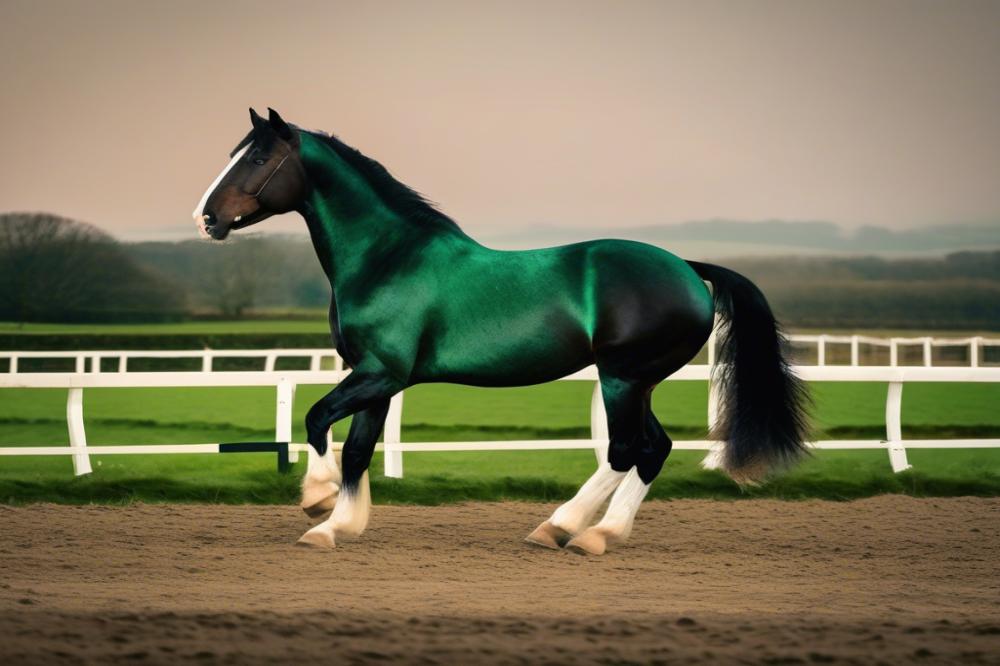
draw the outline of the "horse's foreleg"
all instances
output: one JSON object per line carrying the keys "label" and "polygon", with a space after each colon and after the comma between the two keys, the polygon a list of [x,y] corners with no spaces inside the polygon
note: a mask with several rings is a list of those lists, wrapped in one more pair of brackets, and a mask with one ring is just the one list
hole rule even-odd
{"label": "horse's foreleg", "polygon": [[361,535],[367,524],[370,507],[370,492],[368,478],[368,470],[377,441],[385,422],[390,403],[389,399],[385,399],[354,416],[349,434],[343,450],[342,459],[344,474],[342,491],[330,519],[332,525],[336,533],[351,536]]}
{"label": "horse's foreleg", "polygon": [[300,540],[301,544],[334,547],[338,536],[356,536],[361,534],[367,525],[371,502],[367,472],[378,437],[383,427],[389,406],[389,399],[385,398],[354,415],[349,433],[342,453],[343,483],[329,518],[307,532]]}
{"label": "horse's foreleg", "polygon": [[[403,388],[400,383],[383,374],[358,368],[309,410],[306,419],[307,436],[310,445],[309,466],[303,485],[302,508],[311,515],[321,515],[334,509],[338,490],[342,496],[349,489],[338,486],[342,479],[327,441],[327,435],[333,423],[349,415],[372,409],[374,414],[382,413],[373,427],[367,417],[355,418],[345,446],[345,459],[350,449],[360,445],[352,443],[361,441],[361,448],[367,447],[369,438],[373,447],[383,423],[390,397]],[[330,547],[334,545],[332,530],[328,537],[321,531],[314,533],[311,529],[300,542]],[[364,470],[352,475],[345,475],[344,483],[355,496]],[[367,433],[374,427],[373,436]]]}
{"label": "horse's foreleg", "polygon": [[308,450],[308,464],[307,471],[303,478],[301,507],[306,514],[314,518],[328,514],[334,507],[342,478],[332,450],[328,447],[324,454],[320,454],[311,445]]}

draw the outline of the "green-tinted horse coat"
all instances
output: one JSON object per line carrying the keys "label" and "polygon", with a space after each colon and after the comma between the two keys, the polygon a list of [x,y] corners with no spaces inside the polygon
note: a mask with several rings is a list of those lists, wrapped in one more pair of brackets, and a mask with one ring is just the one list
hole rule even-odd
{"label": "green-tinted horse coat", "polygon": [[339,347],[352,366],[380,366],[403,386],[421,382],[444,381],[486,386],[523,385],[550,381],[597,362],[602,371],[652,385],[688,361],[700,349],[710,332],[713,318],[712,298],[703,281],[686,262],[659,248],[631,241],[603,240],[538,250],[500,251],[484,247],[441,218],[409,220],[384,204],[363,179],[322,137],[301,134],[302,161],[315,184],[304,211],[320,258],[329,276],[334,298],[332,314]]}

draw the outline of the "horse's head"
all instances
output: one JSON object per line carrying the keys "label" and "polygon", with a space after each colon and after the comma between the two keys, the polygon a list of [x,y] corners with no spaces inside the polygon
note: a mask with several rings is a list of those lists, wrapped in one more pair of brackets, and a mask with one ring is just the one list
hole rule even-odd
{"label": "horse's head", "polygon": [[307,193],[308,185],[299,155],[299,138],[297,130],[283,121],[274,109],[269,109],[269,116],[266,120],[250,109],[252,129],[231,153],[231,161],[206,191],[193,214],[200,232],[205,237],[222,240],[233,230],[253,225],[273,215],[289,212],[298,208]]}

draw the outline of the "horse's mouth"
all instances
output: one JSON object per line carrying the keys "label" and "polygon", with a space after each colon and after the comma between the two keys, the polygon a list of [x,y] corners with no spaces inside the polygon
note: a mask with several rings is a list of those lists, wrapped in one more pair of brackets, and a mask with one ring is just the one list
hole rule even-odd
{"label": "horse's mouth", "polygon": [[268,214],[260,209],[248,215],[238,216],[229,224],[207,224],[202,220],[197,221],[200,234],[204,237],[209,237],[214,240],[220,241],[226,239],[231,231],[238,230],[252,225],[266,218]]}

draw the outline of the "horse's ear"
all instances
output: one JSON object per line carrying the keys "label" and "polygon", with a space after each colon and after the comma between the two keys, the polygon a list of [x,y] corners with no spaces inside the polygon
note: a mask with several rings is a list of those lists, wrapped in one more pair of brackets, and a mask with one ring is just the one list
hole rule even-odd
{"label": "horse's ear", "polygon": [[249,110],[251,120],[254,130],[259,131],[266,130],[269,126],[267,121],[257,114],[255,110],[251,107]]}
{"label": "horse's ear", "polygon": [[295,137],[295,133],[291,128],[281,117],[275,110],[269,107],[269,117],[268,119],[271,126],[280,138],[287,141],[292,141]]}

